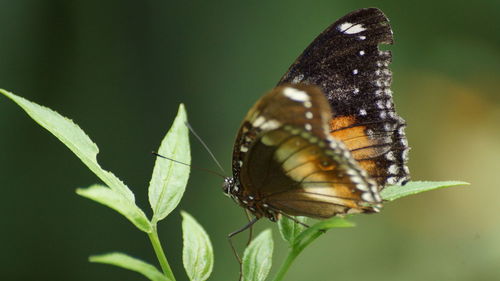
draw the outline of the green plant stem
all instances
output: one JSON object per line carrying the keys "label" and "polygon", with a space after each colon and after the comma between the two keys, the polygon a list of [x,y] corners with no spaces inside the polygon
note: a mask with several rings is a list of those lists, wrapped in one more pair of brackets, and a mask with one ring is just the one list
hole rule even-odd
{"label": "green plant stem", "polygon": [[301,250],[297,250],[299,249],[292,248],[289,252],[287,257],[281,266],[278,272],[274,278],[273,281],[279,281],[283,280],[284,277],[291,265],[297,256],[300,254]]}
{"label": "green plant stem", "polygon": [[158,236],[157,229],[156,225],[153,225],[153,231],[147,235],[149,236],[149,237],[154,250],[161,267],[164,274],[169,280],[174,281],[176,280],[164,252]]}

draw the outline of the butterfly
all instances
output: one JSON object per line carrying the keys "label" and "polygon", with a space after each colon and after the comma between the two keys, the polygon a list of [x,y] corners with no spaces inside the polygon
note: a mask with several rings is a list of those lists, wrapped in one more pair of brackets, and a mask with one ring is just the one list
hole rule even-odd
{"label": "butterfly", "polygon": [[406,183],[409,179],[409,170],[407,166],[409,148],[404,130],[407,123],[395,112],[390,86],[392,74],[388,67],[391,60],[391,51],[379,50],[379,44],[393,44],[393,33],[387,17],[378,8],[366,8],[349,13],[332,24],[313,41],[290,67],[273,90],[261,97],[246,115],[238,132],[233,150],[232,177],[224,178],[223,192],[255,216],[254,221],[264,217],[276,222],[281,215],[326,218],[342,214],[379,212],[382,201],[379,192],[386,185]]}

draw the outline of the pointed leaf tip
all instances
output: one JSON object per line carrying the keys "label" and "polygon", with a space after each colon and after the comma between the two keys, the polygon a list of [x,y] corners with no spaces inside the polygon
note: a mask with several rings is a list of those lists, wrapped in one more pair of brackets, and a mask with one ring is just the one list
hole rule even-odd
{"label": "pointed leaf tip", "polygon": [[134,194],[125,184],[112,173],[103,169],[97,162],[97,155],[99,151],[97,146],[81,128],[70,119],[63,116],[51,109],[40,105],[7,91],[0,89],[1,93],[13,101],[25,111],[33,120],[51,133],[72,151],[85,165],[107,185],[112,189],[123,195],[123,197],[132,202],[135,202]]}
{"label": "pointed leaf tip", "polygon": [[389,201],[393,201],[400,198],[419,193],[436,189],[464,185],[469,185],[469,183],[461,181],[411,181],[402,186],[395,185],[386,187],[381,191],[381,195],[383,199]]}

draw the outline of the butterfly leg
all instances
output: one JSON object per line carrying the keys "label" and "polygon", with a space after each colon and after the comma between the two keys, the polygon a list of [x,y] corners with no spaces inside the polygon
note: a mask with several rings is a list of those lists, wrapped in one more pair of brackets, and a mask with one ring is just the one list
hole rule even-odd
{"label": "butterfly leg", "polygon": [[302,222],[298,220],[294,217],[284,213],[280,212],[279,212],[281,215],[289,219],[294,221],[294,222],[303,226],[307,228],[311,227],[309,225]]}
{"label": "butterfly leg", "polygon": [[233,251],[237,259],[240,264],[242,263],[241,259],[237,253],[237,252],[232,241],[232,237],[252,227],[259,219],[260,218],[255,217],[255,218],[250,221],[250,222],[240,229],[237,230],[233,232],[228,235],[228,240]]}
{"label": "butterfly leg", "polygon": [[[249,234],[248,239],[246,244],[247,248],[248,246],[251,242],[253,238],[253,225],[249,227]],[[251,215],[247,209],[245,209],[245,213],[249,222],[252,220]]]}
{"label": "butterfly leg", "polygon": [[227,238],[233,252],[240,266],[239,280],[243,279],[242,278],[242,261],[236,250],[236,249],[232,241],[232,238],[236,235],[250,228],[251,231],[252,229],[252,227],[259,219],[260,218],[256,217],[251,220],[243,227],[229,234]]}

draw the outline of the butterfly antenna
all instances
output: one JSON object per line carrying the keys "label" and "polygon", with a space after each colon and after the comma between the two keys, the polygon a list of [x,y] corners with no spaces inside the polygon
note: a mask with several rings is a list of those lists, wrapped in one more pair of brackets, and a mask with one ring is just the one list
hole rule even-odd
{"label": "butterfly antenna", "polygon": [[[252,240],[253,236],[253,225],[249,227],[249,234],[248,239],[246,245],[248,247]],[[246,216],[249,223],[252,219],[252,218],[248,210],[244,208]]]}
{"label": "butterfly antenna", "polygon": [[176,160],[165,156],[161,155],[154,151],[152,151],[152,154],[158,157],[166,159],[176,163],[191,167],[196,169],[211,173],[212,174],[216,175],[222,178],[226,178],[226,176],[215,171],[199,167]]}
{"label": "butterfly antenna", "polygon": [[185,122],[186,125],[190,131],[204,147],[216,164],[225,175],[226,173],[222,166],[216,158],[215,156],[207,145],[194,130],[188,122]]}

